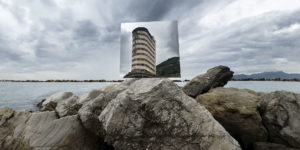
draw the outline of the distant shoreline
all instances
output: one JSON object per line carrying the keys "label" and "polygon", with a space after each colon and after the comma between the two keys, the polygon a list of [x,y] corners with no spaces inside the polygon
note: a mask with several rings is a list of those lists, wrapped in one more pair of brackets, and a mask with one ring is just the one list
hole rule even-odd
{"label": "distant shoreline", "polygon": [[[0,80],[0,82],[122,82],[125,80]],[[174,82],[187,82],[190,80],[171,80]]]}
{"label": "distant shoreline", "polygon": [[0,80],[0,82],[123,82],[123,80]]}
{"label": "distant shoreline", "polygon": [[[125,80],[0,80],[0,82],[46,82],[48,83],[53,82],[57,83],[55,82],[122,82]],[[245,79],[232,79],[228,81],[275,81],[292,82],[300,82],[300,79],[278,79],[280,78],[272,79],[256,79],[249,78]],[[188,82],[191,80],[186,79],[184,80],[171,80],[174,82]]]}
{"label": "distant shoreline", "polygon": [[259,79],[247,78],[245,79],[232,79],[229,81],[276,81],[291,82],[300,82],[300,79],[282,79],[278,78],[272,79],[265,79],[263,78]]}

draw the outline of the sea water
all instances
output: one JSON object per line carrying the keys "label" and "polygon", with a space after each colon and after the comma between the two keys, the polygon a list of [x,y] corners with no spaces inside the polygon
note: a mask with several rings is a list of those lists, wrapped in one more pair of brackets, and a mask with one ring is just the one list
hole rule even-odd
{"label": "sea water", "polygon": [[[57,92],[63,91],[64,92],[72,92],[79,96],[93,89],[100,89],[105,87],[111,84],[117,84],[119,83],[103,82],[0,82],[0,108],[7,107],[14,108],[12,109],[19,110],[25,109],[32,110],[36,110],[35,105],[40,102],[40,101]],[[300,93],[300,82],[291,82],[269,81],[231,81],[224,87],[232,87],[244,89],[244,88],[253,90],[259,92],[270,92],[279,90],[292,91],[290,92]],[[183,82],[177,82],[178,86],[183,86],[187,83]]]}
{"label": "sea water", "polygon": [[106,86],[112,84],[116,83],[104,82],[0,82],[0,108],[7,107],[14,108],[12,109],[18,110],[25,109],[34,110],[36,109],[35,105],[40,102],[40,101],[57,92],[63,91],[64,92],[72,92],[79,96],[83,94],[88,92],[93,89],[100,89]]}

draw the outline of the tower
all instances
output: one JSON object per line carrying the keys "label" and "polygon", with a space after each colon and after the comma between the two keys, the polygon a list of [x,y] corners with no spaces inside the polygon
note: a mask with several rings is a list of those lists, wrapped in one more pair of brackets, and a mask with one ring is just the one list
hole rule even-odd
{"label": "tower", "polygon": [[156,74],[156,42],[154,38],[150,33],[147,28],[143,27],[136,27],[132,32],[132,60],[131,73],[135,74],[139,74],[144,76],[147,77],[155,76]]}

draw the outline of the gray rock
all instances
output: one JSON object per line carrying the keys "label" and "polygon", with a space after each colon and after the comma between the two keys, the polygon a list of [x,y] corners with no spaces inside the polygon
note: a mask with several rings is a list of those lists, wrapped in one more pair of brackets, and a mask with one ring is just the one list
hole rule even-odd
{"label": "gray rock", "polygon": [[244,89],[228,88],[223,88],[219,87],[211,90],[207,93],[197,96],[196,100],[210,111],[216,120],[236,139],[240,142],[242,148],[246,149],[250,149],[254,142],[263,142],[267,141],[267,131],[263,125],[262,120],[257,108],[259,101],[259,96],[253,91]]}
{"label": "gray rock", "polygon": [[14,112],[11,108],[4,108],[0,109],[0,125],[2,125],[4,123],[13,116]]}
{"label": "gray rock", "polygon": [[300,150],[300,149],[288,147],[284,145],[273,143],[258,142],[254,144],[254,148],[252,149],[257,150]]}
{"label": "gray rock", "polygon": [[78,103],[79,97],[70,92],[59,92],[57,93],[56,93],[47,98],[43,103],[42,101],[42,106],[41,111],[51,111],[55,110],[61,118],[62,117],[70,115],[74,115],[77,114],[78,110],[81,108],[82,104]]}
{"label": "gray rock", "polygon": [[78,114],[77,113],[79,109],[80,109],[82,105],[77,102],[78,98],[78,97],[74,95],[74,96],[71,97],[66,99],[57,105],[56,109],[55,110],[61,118],[62,117],[72,115]]}
{"label": "gray rock", "polygon": [[91,91],[86,94],[82,95],[79,100],[78,103],[82,104],[83,105],[85,103],[89,102],[89,101],[94,99],[102,93],[104,92],[100,89],[95,89]]}
{"label": "gray rock", "polygon": [[[111,100],[115,98],[118,94],[126,89],[131,82],[136,81],[133,79],[131,80],[127,80],[118,85],[112,85],[108,86],[102,90],[100,91],[93,91],[89,94],[86,96],[84,96],[83,100],[79,101],[84,105],[79,109],[78,113],[80,117],[80,119],[84,126],[89,130],[99,136],[103,136],[102,129],[102,125],[99,120],[98,117],[102,111]],[[93,96],[88,96],[91,95]]]}
{"label": "gray rock", "polygon": [[292,92],[279,91],[261,95],[261,101],[259,107],[260,112],[262,116],[263,122],[267,129],[269,133],[269,137],[272,142],[279,143],[293,147],[300,148],[300,94],[290,93]]}
{"label": "gray rock", "polygon": [[218,66],[208,70],[205,74],[199,75],[195,77],[184,86],[183,89],[186,94],[194,98],[201,94],[205,93],[211,89],[214,88],[218,87],[222,87],[227,84],[228,81],[232,78],[233,74],[233,73],[228,67],[224,66]]}
{"label": "gray rock", "polygon": [[38,103],[36,105],[37,109],[40,110],[41,110],[43,106],[42,107],[43,102],[47,99],[43,99]]}
{"label": "gray rock", "polygon": [[[202,149],[209,150],[231,150],[240,149],[238,142],[233,138],[229,134],[213,117],[206,109],[193,99],[185,94],[178,86],[168,79],[140,79],[138,80],[130,80],[117,86],[104,96],[98,97],[97,103],[92,101],[88,104],[80,109],[79,114],[85,126],[98,134],[103,136],[105,140],[119,150],[138,149],[142,150],[150,149],[173,150],[177,149],[188,150],[198,150]],[[97,113],[98,115],[98,123],[93,116],[88,119],[83,119],[95,113],[91,113],[92,110],[102,110]],[[93,122],[93,124],[86,125],[89,122]],[[123,89],[121,90],[114,90],[116,89]]]}
{"label": "gray rock", "polygon": [[[33,149],[29,146],[25,140],[24,142],[24,129],[26,125],[26,121],[31,117],[31,113],[30,112],[25,110],[26,111],[14,111],[11,113],[9,113],[13,115],[8,115],[11,117],[3,117],[6,118],[5,121],[0,124],[0,149],[3,150],[29,150]],[[6,108],[0,108],[0,116],[8,116],[6,115],[8,111],[12,111],[11,109],[9,110]]]}
{"label": "gray rock", "polygon": [[[80,122],[77,118],[77,115],[69,116],[61,118],[57,118],[55,111],[48,112],[50,111],[43,112],[31,113],[27,111],[14,111],[14,115],[12,116],[0,125],[0,150],[9,150],[13,149],[18,150],[35,150],[39,149],[46,150],[60,150],[62,149],[67,150],[80,149],[87,150],[91,150],[99,148],[98,138],[96,137],[85,129],[83,127]],[[3,116],[3,109],[0,109],[0,116]]]}
{"label": "gray rock", "polygon": [[55,110],[56,107],[58,103],[62,102],[64,100],[73,96],[73,93],[69,92],[59,92],[57,93],[56,93],[47,98],[42,102],[42,106],[41,111],[51,111]]}

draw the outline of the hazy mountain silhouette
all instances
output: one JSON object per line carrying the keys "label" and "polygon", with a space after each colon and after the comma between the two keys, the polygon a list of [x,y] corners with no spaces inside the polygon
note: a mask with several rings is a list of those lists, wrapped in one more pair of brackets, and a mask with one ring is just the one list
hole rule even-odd
{"label": "hazy mountain silhouette", "polygon": [[254,74],[247,75],[243,74],[238,74],[233,76],[233,79],[249,79],[247,78],[259,79],[263,78],[268,79],[273,79],[277,78],[284,79],[293,79],[297,78],[300,79],[300,74],[292,73],[294,74],[289,74],[282,71],[278,71],[274,72],[266,72]]}

